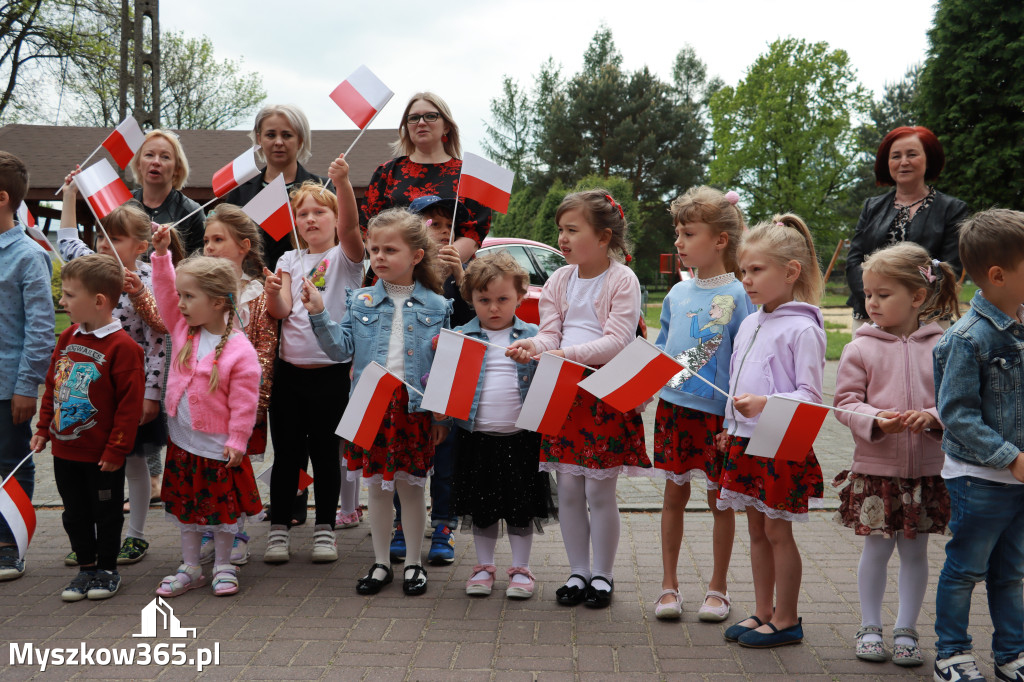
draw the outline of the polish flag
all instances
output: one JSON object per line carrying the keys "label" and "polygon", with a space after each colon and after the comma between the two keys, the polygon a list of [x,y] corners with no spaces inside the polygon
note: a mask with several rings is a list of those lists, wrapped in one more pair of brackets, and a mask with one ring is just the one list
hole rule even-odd
{"label": "polish flag", "polygon": [[278,241],[284,237],[292,230],[293,222],[286,185],[282,174],[280,174],[272,181],[241,209],[272,237]]}
{"label": "polish flag", "polygon": [[563,425],[577,393],[578,384],[582,378],[585,366],[548,353],[542,353],[533,381],[522,407],[519,418],[516,423],[516,427],[552,436],[557,435]]}
{"label": "polish flag", "polygon": [[131,193],[106,159],[102,159],[79,173],[74,179],[83,197],[90,205],[98,218],[103,219],[115,208],[132,199]]}
{"label": "polish flag", "polygon": [[[315,480],[308,474],[305,469],[300,469],[299,478],[299,483],[297,493],[300,493],[311,485]],[[256,475],[256,480],[261,481],[266,485],[270,487],[273,468],[273,465],[268,467],[257,476]]]}
{"label": "polish flag", "polygon": [[101,144],[109,152],[121,169],[125,169],[144,142],[145,137],[137,121],[129,114]]}
{"label": "polish flag", "polygon": [[36,222],[29,210],[23,200],[17,210],[17,216],[20,224],[28,228],[33,228],[36,226]]}
{"label": "polish flag", "polygon": [[371,449],[384,415],[395,391],[403,382],[376,362],[372,362],[363,369],[358,382],[353,390],[335,434],[366,450]]}
{"label": "polish flag", "polygon": [[328,95],[349,117],[360,129],[364,129],[374,117],[388,102],[394,94],[383,82],[364,65],[362,65]]}
{"label": "polish flag", "polygon": [[603,367],[579,383],[580,387],[621,412],[627,412],[638,407],[661,390],[668,381],[683,368],[678,362],[642,337],[638,337]]}
{"label": "polish flag", "polygon": [[252,147],[231,162],[214,173],[212,180],[212,188],[215,196],[219,198],[258,175],[260,171],[256,164]]}
{"label": "polish flag", "polygon": [[486,343],[447,329],[442,329],[431,368],[429,378],[421,403],[423,409],[444,414],[457,419],[468,420],[487,347]]}
{"label": "polish flag", "polygon": [[8,524],[18,548],[20,560],[24,557],[35,530],[36,522],[36,515],[32,503],[17,480],[11,475],[5,483],[0,488],[0,514]]}
{"label": "polish flag", "polygon": [[477,155],[466,153],[463,162],[457,195],[474,200],[498,212],[507,213],[514,180],[514,173]]}
{"label": "polish flag", "polygon": [[805,460],[829,411],[825,406],[770,395],[746,447],[745,454],[762,457],[801,462]]}

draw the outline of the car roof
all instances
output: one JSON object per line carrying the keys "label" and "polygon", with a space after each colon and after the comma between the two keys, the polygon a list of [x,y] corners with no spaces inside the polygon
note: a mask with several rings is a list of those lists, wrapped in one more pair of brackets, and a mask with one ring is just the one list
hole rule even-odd
{"label": "car roof", "polygon": [[532,240],[510,237],[492,237],[488,236],[483,241],[481,248],[486,248],[507,245],[518,245],[538,247],[546,249],[555,253],[562,254],[559,250],[552,247],[546,244]]}

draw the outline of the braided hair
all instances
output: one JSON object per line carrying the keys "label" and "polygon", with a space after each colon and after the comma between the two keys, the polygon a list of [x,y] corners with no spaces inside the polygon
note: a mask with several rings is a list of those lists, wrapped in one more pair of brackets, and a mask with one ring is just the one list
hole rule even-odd
{"label": "braided hair", "polygon": [[[189,275],[195,278],[201,291],[215,301],[222,301],[227,313],[227,323],[214,352],[214,357],[209,386],[209,393],[216,391],[219,381],[218,361],[234,329],[238,296],[238,278],[232,265],[225,259],[203,256],[192,256],[183,261],[177,268],[177,275]],[[190,364],[195,346],[195,336],[201,331],[199,326],[190,326],[186,342],[175,358],[175,367],[186,368]]]}

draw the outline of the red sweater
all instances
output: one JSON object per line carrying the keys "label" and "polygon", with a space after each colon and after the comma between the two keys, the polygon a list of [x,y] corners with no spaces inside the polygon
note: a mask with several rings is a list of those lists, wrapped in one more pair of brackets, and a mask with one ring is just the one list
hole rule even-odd
{"label": "red sweater", "polygon": [[91,334],[75,334],[77,323],[64,331],[57,342],[46,378],[46,389],[41,405],[37,434],[50,438],[53,455],[61,459],[98,463],[103,461],[123,466],[125,457],[132,449],[142,411],[145,389],[144,356],[141,348],[122,328],[101,338]]}

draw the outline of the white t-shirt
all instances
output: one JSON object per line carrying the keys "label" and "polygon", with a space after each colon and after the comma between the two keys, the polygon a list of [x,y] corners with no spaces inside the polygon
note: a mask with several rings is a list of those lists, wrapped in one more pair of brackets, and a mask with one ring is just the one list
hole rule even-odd
{"label": "white t-shirt", "polygon": [[[325,308],[333,321],[340,321],[345,315],[346,288],[355,289],[360,286],[363,274],[363,265],[349,260],[340,245],[336,245],[324,253],[310,254],[303,250],[291,250],[282,255],[278,262],[278,268],[291,275],[292,308],[289,316],[282,321],[279,356],[289,363],[301,365],[314,365],[337,364],[322,351],[311,328],[308,313],[304,307],[301,298],[302,276],[308,277],[322,294]],[[345,361],[352,361],[350,356]]]}
{"label": "white t-shirt", "polygon": [[404,319],[404,311],[406,304],[415,288],[415,284],[403,286],[384,282],[385,289],[394,307],[394,311],[390,333],[386,366],[389,371],[400,377],[404,376],[404,363],[407,350],[405,346],[405,337],[403,329]]}
{"label": "white t-shirt", "polygon": [[1019,485],[1023,483],[1014,478],[1009,469],[997,469],[964,463],[954,459],[946,455],[941,475],[943,479],[950,479],[969,476],[998,483]]}
{"label": "white t-shirt", "polygon": [[578,278],[578,268],[574,268],[567,286],[566,292],[568,307],[562,326],[562,334],[561,347],[564,348],[590,342],[601,338],[604,331],[598,319],[594,304],[601,291],[607,274],[607,270],[596,277],[588,279]]}
{"label": "white t-shirt", "polygon": [[[191,454],[221,461],[227,461],[222,452],[228,440],[228,434],[214,434],[202,432],[193,428],[188,399],[188,394],[186,390],[182,395],[175,417],[168,416],[168,429],[170,438],[174,444]],[[194,352],[194,361],[197,362],[215,350],[222,337],[214,334],[201,327]]]}
{"label": "white t-shirt", "polygon": [[[506,434],[515,433],[521,430],[514,425],[519,416],[522,406],[518,384],[519,382],[515,361],[505,355],[504,347],[487,346],[482,386],[474,424],[474,431],[480,432]],[[510,327],[503,330],[483,330],[490,342],[499,346],[505,346],[509,343]]]}

